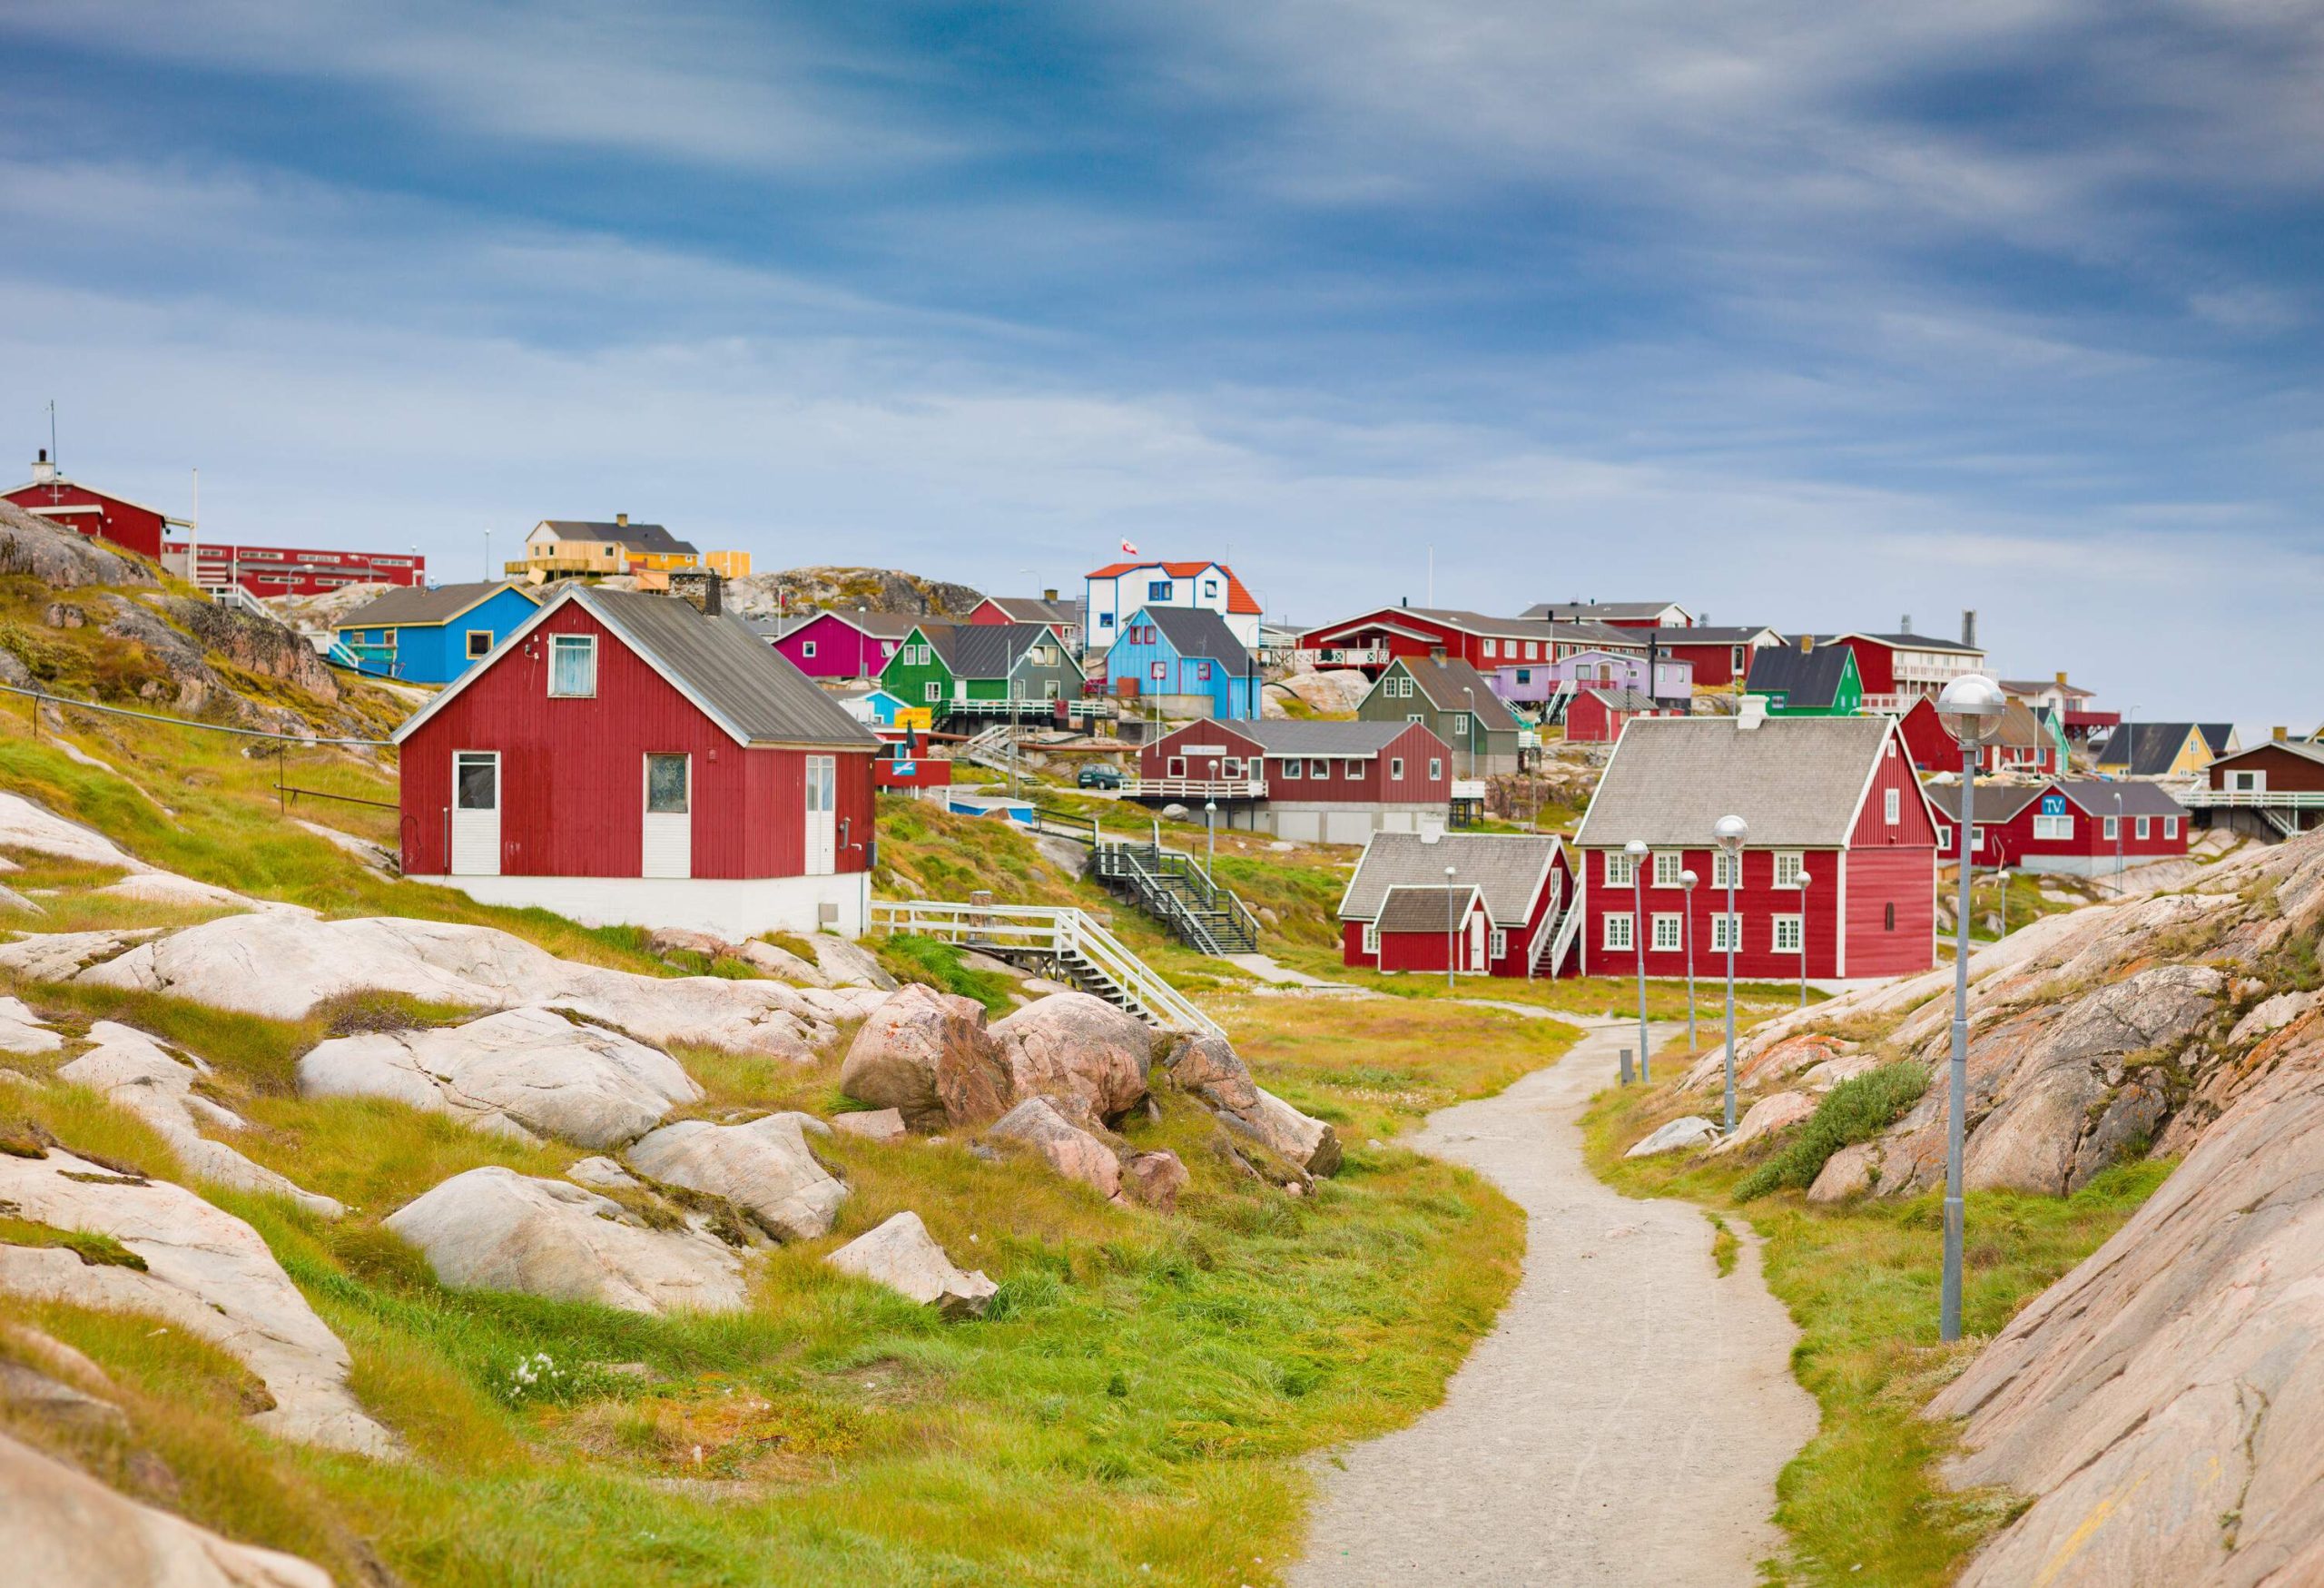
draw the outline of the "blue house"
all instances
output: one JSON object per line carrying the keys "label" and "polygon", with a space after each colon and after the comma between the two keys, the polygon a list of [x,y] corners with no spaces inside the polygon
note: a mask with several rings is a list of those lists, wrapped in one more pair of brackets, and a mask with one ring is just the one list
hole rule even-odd
{"label": "blue house", "polygon": [[1260,670],[1252,653],[1234,634],[1218,613],[1206,609],[1150,606],[1138,608],[1120,627],[1106,659],[1109,692],[1118,695],[1197,696],[1209,698],[1214,719],[1250,720],[1259,715]]}
{"label": "blue house", "polygon": [[423,684],[449,684],[535,613],[540,601],[529,587],[507,581],[439,586],[434,588],[398,587],[339,621],[330,659],[369,674]]}

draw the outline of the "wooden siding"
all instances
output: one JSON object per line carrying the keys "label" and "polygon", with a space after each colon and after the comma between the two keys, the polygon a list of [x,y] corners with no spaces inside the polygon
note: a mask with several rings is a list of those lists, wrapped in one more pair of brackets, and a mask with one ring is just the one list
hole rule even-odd
{"label": "wooden siding", "polygon": [[[1269,799],[1307,804],[1334,803],[1354,805],[1402,805],[1430,804],[1449,805],[1453,754],[1423,725],[1411,724],[1375,758],[1359,762],[1359,776],[1346,777],[1344,757],[1327,757],[1331,775],[1322,780],[1305,775],[1309,756],[1302,756],[1303,776],[1294,779],[1282,775],[1285,757],[1268,754],[1228,723],[1215,720],[1187,725],[1147,745],[1139,751],[1139,775],[1147,778],[1184,777],[1210,780],[1227,777],[1218,763],[1226,757],[1242,757],[1245,776],[1263,775],[1269,784]],[[1224,745],[1224,755],[1187,755],[1187,745]],[[1402,779],[1391,777],[1392,763],[1400,757],[1405,764]],[[1182,774],[1167,770],[1173,757],[1187,762]],[[1438,776],[1428,775],[1432,757],[1441,764]],[[1265,772],[1255,772],[1253,762],[1265,758]]]}
{"label": "wooden siding", "polygon": [[[577,604],[567,604],[545,621],[524,646],[506,650],[405,743],[400,758],[404,870],[418,875],[444,875],[454,752],[497,751],[501,757],[501,871],[509,875],[629,877],[641,874],[644,755],[680,752],[692,756],[693,875],[706,878],[761,878],[801,875],[804,863],[803,764],[808,754],[837,754],[835,820],[847,825],[834,865],[841,873],[867,870],[873,816],[871,751],[816,752],[740,745]],[[598,637],[597,694],[589,699],[550,699],[547,693],[548,634],[592,634]]]}
{"label": "wooden siding", "polygon": [[41,508],[97,507],[101,511],[42,516],[59,528],[70,528],[88,538],[101,538],[113,545],[158,561],[163,553],[166,527],[163,515],[67,481],[32,485],[7,494],[5,499],[29,512]]}
{"label": "wooden siding", "polygon": [[[774,641],[774,648],[812,678],[852,678],[879,676],[888,658],[883,650],[884,645],[902,642],[885,642],[862,633],[835,614],[822,613]],[[813,656],[804,654],[808,643],[814,645]]]}
{"label": "wooden siding", "polygon": [[2205,770],[2211,788],[2223,790],[2230,786],[2228,774],[2232,771],[2260,771],[2265,773],[2265,788],[2271,792],[2324,792],[2324,764],[2286,749],[2271,741],[2214,761]]}
{"label": "wooden siding", "polygon": [[1934,851],[1898,848],[1855,850],[1847,856],[1847,937],[1845,975],[1850,978],[1900,976],[1929,970],[1935,962],[1934,937],[1935,928]]}

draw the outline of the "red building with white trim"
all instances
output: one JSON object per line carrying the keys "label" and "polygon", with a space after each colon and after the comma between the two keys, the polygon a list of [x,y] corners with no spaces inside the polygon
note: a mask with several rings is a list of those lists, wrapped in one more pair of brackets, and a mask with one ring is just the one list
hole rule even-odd
{"label": "red building with white trim", "polygon": [[1375,832],[1418,832],[1426,822],[1442,825],[1449,815],[1453,760],[1450,747],[1425,725],[1410,722],[1238,720],[1206,719],[1183,726],[1140,747],[1137,778],[1124,785],[1126,797],[1175,800],[1197,810],[1206,801],[1217,804],[1220,826],[1242,826],[1305,842],[1363,843]]}
{"label": "red building with white trim", "polygon": [[1398,658],[1425,659],[1437,654],[1465,661],[1486,675],[1509,663],[1557,661],[1589,648],[1644,656],[1649,649],[1646,633],[1598,623],[1566,623],[1528,618],[1500,618],[1464,610],[1423,608],[1398,606],[1380,608],[1305,631],[1298,646],[1321,668],[1356,668],[1376,676]]}
{"label": "red building with white trim", "polygon": [[[360,584],[423,587],[426,582],[426,558],[415,551],[387,553],[203,543],[197,543],[196,568],[190,580],[208,589],[235,584],[257,597],[306,596]],[[183,575],[186,542],[170,543],[170,567]]]}
{"label": "red building with white trim", "polygon": [[1782,645],[1783,637],[1768,626],[1693,627],[1668,627],[1648,631],[1648,637],[1668,656],[1691,664],[1693,686],[1697,692],[1728,690],[1748,678],[1752,656],[1756,649]]}
{"label": "red building with white trim", "polygon": [[873,735],[737,620],[717,615],[718,580],[703,576],[704,610],[682,596],[568,585],[399,729],[403,868],[408,877],[458,887],[486,902],[544,907],[587,923],[686,927],[740,940],[769,930],[862,932],[874,854]]}
{"label": "red building with white trim", "polygon": [[1577,902],[1567,849],[1556,835],[1381,833],[1369,842],[1340,905],[1344,964],[1386,971],[1445,972],[1449,958],[1455,972],[1520,978],[1557,975],[1559,952],[1571,948],[1566,927]]}
{"label": "red building with white trim", "polygon": [[[1981,746],[1977,764],[1983,774],[2020,773],[2031,775],[2059,775],[2067,771],[2063,745],[2032,708],[2020,700],[2007,701],[1996,736]],[[1945,725],[1933,698],[1917,697],[1898,720],[1906,748],[1917,769],[1925,774],[1960,773],[1964,755],[1958,741]]]}
{"label": "red building with white trim", "polygon": [[[2192,824],[2191,813],[2158,784],[2144,782],[2054,778],[2036,784],[1978,784],[1970,857],[1974,867],[2093,876],[2187,855]],[[1936,814],[1939,863],[1956,858],[1961,789],[1956,783],[1931,784],[1928,793]]]}
{"label": "red building with white trim", "polygon": [[32,514],[159,562],[163,555],[168,528],[187,523],[155,508],[72,482],[61,474],[44,448],[37,456],[30,482],[0,495],[5,499]]}
{"label": "red building with white trim", "polygon": [[[1573,841],[1584,903],[1579,961],[1585,974],[1634,974],[1642,952],[1648,975],[1683,977],[1689,934],[1698,972],[1726,965],[1727,859],[1714,848],[1713,826],[1726,814],[1742,816],[1749,829],[1735,882],[1737,974],[1756,979],[1851,979],[1913,974],[1935,964],[1936,824],[1892,718],[1870,715],[1819,718],[1689,717],[1634,720],[1623,734]],[[1649,847],[1635,888],[1626,845],[1635,839]],[[1689,894],[1680,879],[1690,869],[1699,881]]]}
{"label": "red building with white trim", "polygon": [[1638,716],[1685,715],[1683,711],[1663,706],[1638,691],[1619,688],[1585,688],[1574,695],[1567,705],[1563,721],[1568,743],[1613,743],[1619,739],[1626,725]]}

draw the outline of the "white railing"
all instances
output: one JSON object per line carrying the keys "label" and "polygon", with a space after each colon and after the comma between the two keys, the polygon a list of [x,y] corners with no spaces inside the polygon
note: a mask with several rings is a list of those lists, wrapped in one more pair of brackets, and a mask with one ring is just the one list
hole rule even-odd
{"label": "white railing", "polygon": [[871,909],[871,925],[889,931],[915,933],[966,945],[1043,952],[1080,962],[1123,1000],[1125,1008],[1159,1028],[1226,1036],[1219,1025],[1135,955],[1089,914],[1075,907],[969,904],[945,902],[874,900]]}
{"label": "white railing", "polygon": [[2266,790],[2223,790],[2200,785],[2173,794],[2179,804],[2191,808],[2324,809],[2324,791]]}
{"label": "white railing", "polygon": [[1478,778],[1451,780],[1449,797],[1453,800],[1471,800],[1482,802],[1486,796],[1487,785],[1486,780]]}
{"label": "white railing", "polygon": [[1315,667],[1356,667],[1371,666],[1384,666],[1393,658],[1386,646],[1325,646],[1322,647],[1303,647],[1300,654],[1314,657]]}
{"label": "white railing", "polygon": [[1125,777],[1118,791],[1127,797],[1192,799],[1256,799],[1267,797],[1268,783],[1263,778],[1221,780]]}
{"label": "white railing", "polygon": [[964,759],[1001,772],[1013,772],[1019,767],[1011,753],[1014,747],[1010,725],[1003,723],[984,729],[962,743],[955,754],[955,759]]}

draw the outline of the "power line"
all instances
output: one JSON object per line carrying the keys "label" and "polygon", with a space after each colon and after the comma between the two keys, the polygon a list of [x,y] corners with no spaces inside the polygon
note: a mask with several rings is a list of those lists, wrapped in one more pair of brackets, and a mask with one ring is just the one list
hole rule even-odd
{"label": "power line", "polygon": [[0,684],[0,691],[68,706],[197,730],[302,745],[346,745],[381,748],[395,748],[391,742],[356,738],[283,734],[209,724],[56,695],[39,689]]}

